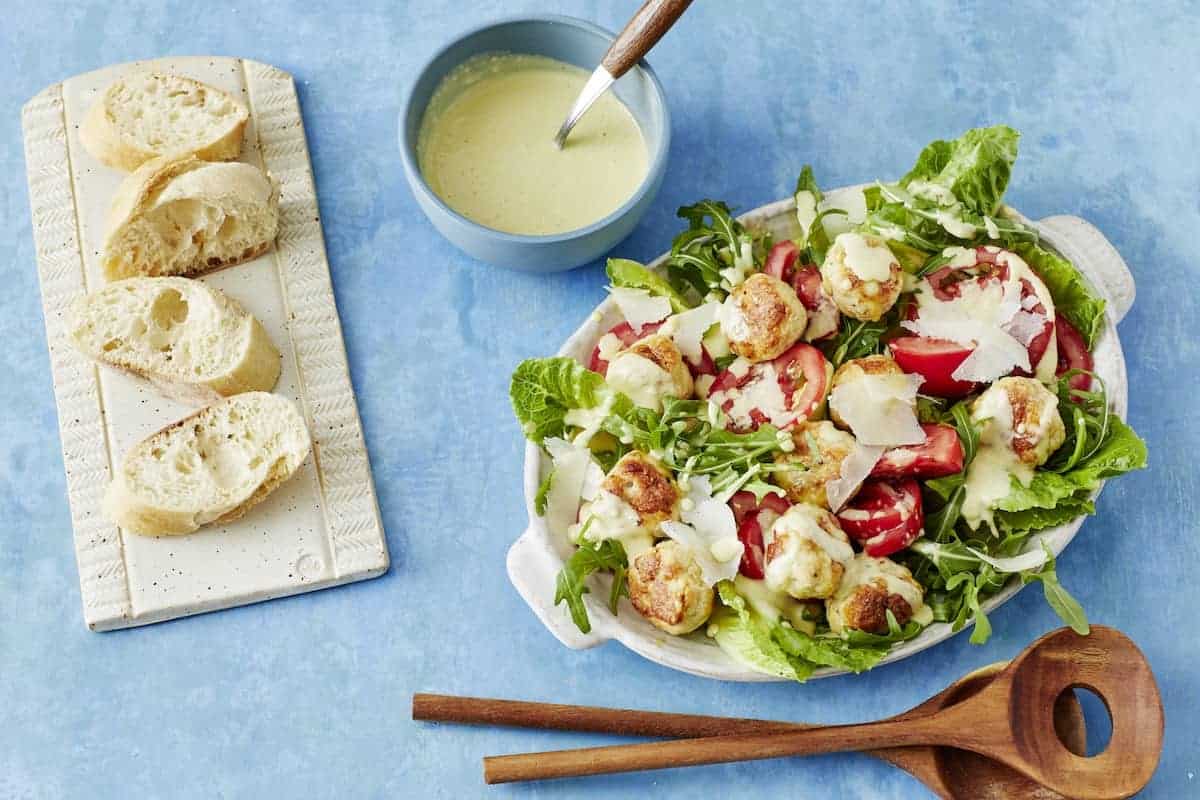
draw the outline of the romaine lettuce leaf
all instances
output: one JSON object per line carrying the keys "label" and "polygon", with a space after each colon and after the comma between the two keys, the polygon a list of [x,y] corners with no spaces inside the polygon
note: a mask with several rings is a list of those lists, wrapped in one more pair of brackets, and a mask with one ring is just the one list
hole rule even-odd
{"label": "romaine lettuce leaf", "polygon": [[512,376],[510,387],[510,396],[514,412],[526,436],[539,445],[547,436],[563,436],[565,432],[564,418],[568,410],[592,408],[600,404],[609,390],[603,378],[599,374],[589,371],[572,359],[563,357],[524,360],[518,365]]}
{"label": "romaine lettuce leaf", "polygon": [[673,287],[667,279],[635,261],[622,258],[609,258],[606,267],[607,276],[612,286],[647,290],[652,295],[664,297],[670,301],[673,312],[678,313],[688,310],[692,306],[684,296]]}
{"label": "romaine lettuce leaf", "polygon": [[1035,244],[1025,244],[1014,247],[1015,251],[1041,278],[1053,298],[1056,311],[1068,320],[1082,335],[1090,350],[1103,326],[1105,302],[1096,296],[1086,284],[1078,271],[1069,261]]}
{"label": "romaine lettuce leaf", "polygon": [[970,129],[956,140],[932,142],[922,150],[915,165],[900,181],[901,186],[908,188],[915,179],[946,188],[969,210],[979,215],[995,215],[1007,186],[1016,157],[1019,132],[1003,124],[990,127]]}
{"label": "romaine lettuce leaf", "polygon": [[714,637],[718,645],[735,660],[755,670],[771,675],[792,679],[803,682],[812,674],[816,666],[800,659],[789,657],[775,641],[772,634],[777,625],[768,621],[748,608],[745,600],[739,595],[731,582],[722,580],[717,586],[719,596],[723,604],[710,619],[710,625],[714,627]]}

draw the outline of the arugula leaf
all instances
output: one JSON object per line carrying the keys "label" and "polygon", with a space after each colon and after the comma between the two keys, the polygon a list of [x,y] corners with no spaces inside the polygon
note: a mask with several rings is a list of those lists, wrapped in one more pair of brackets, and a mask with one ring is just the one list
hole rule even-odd
{"label": "arugula leaf", "polygon": [[967,401],[963,400],[951,407],[950,416],[964,450],[964,472],[974,459],[977,452],[981,433],[981,429],[972,419]]}
{"label": "arugula leaf", "polygon": [[980,215],[995,215],[1010,179],[1012,167],[1016,159],[1019,133],[1005,124],[990,127],[967,130],[959,139],[933,141],[922,150],[915,165],[900,181],[901,186],[908,187],[917,179],[947,189],[969,210]]}
{"label": "arugula leaf", "polygon": [[882,338],[889,328],[889,324],[885,318],[877,321],[846,320],[835,337],[819,345],[835,370],[847,361],[883,352],[885,347]]}
{"label": "arugula leaf", "polygon": [[552,487],[555,473],[552,468],[540,484],[535,496],[534,502],[535,512],[540,516],[545,516],[549,493]]}
{"label": "arugula leaf", "polygon": [[1051,294],[1057,313],[1065,317],[1082,335],[1089,349],[1093,347],[1103,325],[1105,304],[1087,285],[1079,272],[1068,260],[1035,244],[1018,245],[1014,250],[1033,270],[1042,280]]}
{"label": "arugula leaf", "polygon": [[584,539],[556,577],[555,606],[566,601],[572,620],[580,631],[586,634],[592,631],[583,596],[591,591],[584,581],[593,573],[601,570],[614,572],[614,584],[609,606],[616,614],[616,602],[624,591],[625,571],[629,565],[622,544],[616,539],[607,539],[594,543]]}
{"label": "arugula leaf", "polygon": [[702,299],[714,293],[723,298],[732,283],[730,277],[756,270],[763,260],[771,238],[767,232],[749,232],[741,223],[734,219],[728,206],[721,201],[703,200],[695,204],[678,208],[677,215],[689,222],[689,227],[674,238],[668,262],[668,277],[671,284],[679,293],[687,295],[694,292],[696,297]]}
{"label": "arugula leaf", "polygon": [[662,276],[635,261],[621,258],[609,258],[606,267],[607,278],[614,287],[623,287],[648,290],[651,295],[666,297],[670,302],[673,312],[680,313],[694,306]]}
{"label": "arugula leaf", "polygon": [[1022,583],[1026,584],[1036,581],[1041,581],[1046,601],[1064,622],[1080,635],[1087,635],[1090,630],[1086,615],[1078,601],[1063,588],[1057,578],[1054,556],[1044,541],[1042,544],[1046,554],[1046,561],[1039,571],[1022,573]]}
{"label": "arugula leaf", "polygon": [[539,445],[547,436],[562,436],[565,431],[565,414],[572,409],[587,409],[599,405],[605,395],[611,393],[602,377],[588,370],[569,357],[527,359],[518,365],[512,376],[510,387],[510,396],[514,412],[526,436]]}

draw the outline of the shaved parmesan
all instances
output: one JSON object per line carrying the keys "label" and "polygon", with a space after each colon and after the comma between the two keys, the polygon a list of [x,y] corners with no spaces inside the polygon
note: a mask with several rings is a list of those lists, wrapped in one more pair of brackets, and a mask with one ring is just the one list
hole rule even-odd
{"label": "shaved parmesan", "polygon": [[733,579],[737,574],[744,547],[737,536],[737,527],[730,506],[712,496],[709,480],[701,475],[689,479],[689,490],[681,514],[682,522],[666,521],[659,526],[665,534],[689,550],[699,566],[706,584],[713,585],[719,581]]}
{"label": "shaved parmesan", "polygon": [[609,292],[625,319],[635,331],[650,323],[661,321],[671,314],[671,303],[666,297],[652,296],[647,290],[622,287],[609,287]]}
{"label": "shaved parmesan", "polygon": [[1020,311],[1015,314],[1006,327],[1007,332],[1025,347],[1029,346],[1030,342],[1042,332],[1047,321],[1046,316],[1028,311]]}
{"label": "shaved parmesan", "polygon": [[916,398],[918,389],[923,379],[919,374],[888,375],[864,375],[834,388],[829,398],[830,406],[850,428],[859,442],[865,445],[897,446],[924,442],[925,436],[916,415]]}
{"label": "shaved parmesan", "polygon": [[[989,382],[1018,368],[1029,371],[1028,351],[1020,341],[1004,329],[1021,309],[1020,282],[1011,280],[1002,283],[969,281],[959,282],[959,296],[941,301],[930,292],[918,293],[918,319],[902,321],[903,327],[925,337],[946,339],[974,350],[952,374],[954,379],[966,381]],[[949,248],[944,252],[956,261],[960,258],[966,259],[966,252],[974,259],[974,250],[954,252]]]}
{"label": "shaved parmesan", "polygon": [[886,448],[882,446],[866,445],[859,442],[842,462],[839,477],[826,481],[826,493],[830,508],[836,512],[857,492],[863,482],[867,478]]}
{"label": "shaved parmesan", "polygon": [[719,308],[717,316],[722,332],[727,339],[735,341],[744,341],[750,338],[751,334],[749,323],[734,297],[731,294]]}
{"label": "shaved parmesan", "polygon": [[576,522],[585,483],[589,476],[589,466],[596,466],[592,460],[590,451],[585,447],[570,443],[560,438],[552,437],[545,440],[544,445],[553,462],[553,476],[547,498],[544,518],[548,529],[552,535],[565,535],[570,527]]}
{"label": "shaved parmesan", "polygon": [[681,354],[694,365],[699,365],[703,357],[702,341],[708,331],[718,320],[718,315],[722,307],[720,303],[707,303],[677,315],[671,318],[671,336]]}

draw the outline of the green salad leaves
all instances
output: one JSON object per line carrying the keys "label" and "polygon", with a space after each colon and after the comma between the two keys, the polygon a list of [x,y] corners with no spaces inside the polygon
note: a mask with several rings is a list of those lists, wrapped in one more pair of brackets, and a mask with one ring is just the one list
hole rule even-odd
{"label": "green salad leaves", "polygon": [[588,370],[571,358],[555,357],[522,361],[513,373],[510,386],[510,397],[515,414],[527,438],[539,444],[547,437],[565,435],[565,414],[571,409],[589,409],[597,406],[611,393],[601,376]]}

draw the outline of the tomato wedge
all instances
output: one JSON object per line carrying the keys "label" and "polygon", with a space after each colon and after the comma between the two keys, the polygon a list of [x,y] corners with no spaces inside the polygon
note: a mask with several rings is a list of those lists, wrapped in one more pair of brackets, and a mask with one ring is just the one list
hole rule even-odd
{"label": "tomato wedge", "polygon": [[925,441],[920,444],[895,447],[885,451],[870,473],[871,478],[934,478],[960,473],[964,467],[964,454],[961,442],[954,427],[949,425],[928,423],[921,426],[925,434]]}
{"label": "tomato wedge", "polygon": [[924,394],[941,397],[960,397],[970,393],[976,387],[973,382],[956,380],[951,375],[974,350],[948,340],[915,336],[906,336],[893,339],[887,344],[893,358],[904,372],[921,375],[924,379],[919,389]]}
{"label": "tomato wedge", "polygon": [[[621,322],[607,332],[617,337],[624,347],[629,347],[640,339],[653,333],[664,323],[660,322],[649,323],[636,330],[627,322]],[[608,362],[601,357],[599,343],[593,350],[589,360],[588,369],[602,375],[607,375]]]}
{"label": "tomato wedge", "polygon": [[[1094,370],[1094,360],[1080,332],[1068,321],[1060,315],[1056,315],[1055,326],[1058,350],[1058,366],[1055,374],[1060,376],[1072,369],[1078,369],[1090,371]],[[1087,374],[1078,374],[1070,377],[1069,384],[1072,389],[1086,392],[1091,386],[1091,376]]]}
{"label": "tomato wedge", "polygon": [[738,527],[738,537],[744,546],[739,572],[749,578],[759,580],[763,579],[765,561],[763,531],[770,529],[776,519],[788,510],[791,504],[784,498],[775,494],[766,494],[760,504],[751,492],[742,491],[735,494],[729,501]]}
{"label": "tomato wedge", "polygon": [[880,557],[890,555],[906,547],[921,535],[924,520],[920,485],[912,478],[897,482],[876,480],[865,483],[856,496],[837,515],[842,528],[849,536],[862,543],[864,552],[869,556]]}
{"label": "tomato wedge", "polygon": [[764,262],[763,271],[787,283],[791,282],[793,271],[800,254],[800,250],[797,244],[791,240],[785,240],[777,243],[770,250]]}
{"label": "tomato wedge", "polygon": [[[784,399],[785,408],[791,413],[787,420],[776,420],[779,427],[786,428],[811,416],[824,402],[831,378],[832,368],[818,349],[805,343],[797,343],[772,361],[753,364],[739,376],[728,368],[717,376],[709,392],[710,399],[720,405],[724,411],[730,412],[735,402],[734,393],[763,378],[768,364],[772,366]],[[771,421],[763,409],[753,408],[747,412],[748,419],[731,420],[731,429],[741,432],[755,430],[761,425]]]}

